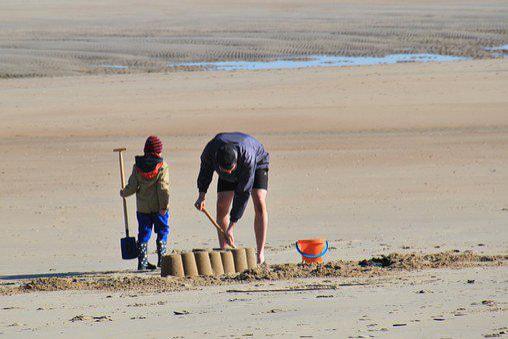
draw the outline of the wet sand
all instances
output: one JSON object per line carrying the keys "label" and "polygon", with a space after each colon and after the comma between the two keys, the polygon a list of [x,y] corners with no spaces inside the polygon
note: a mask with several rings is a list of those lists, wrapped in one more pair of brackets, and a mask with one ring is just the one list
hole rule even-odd
{"label": "wet sand", "polygon": [[403,53],[425,53],[483,58],[492,58],[492,53],[484,48],[506,44],[508,31],[508,6],[506,1],[496,0],[481,1],[469,0],[352,1],[348,0],[332,1],[324,0],[244,1],[240,2],[229,0],[211,1],[195,0],[182,2],[152,1],[141,9],[137,2],[115,0],[62,2],[54,0],[34,1],[3,0],[0,4],[0,78],[116,73],[165,72],[197,69],[193,67],[168,67],[173,63],[195,61],[271,60],[297,56],[321,55],[376,56]]}

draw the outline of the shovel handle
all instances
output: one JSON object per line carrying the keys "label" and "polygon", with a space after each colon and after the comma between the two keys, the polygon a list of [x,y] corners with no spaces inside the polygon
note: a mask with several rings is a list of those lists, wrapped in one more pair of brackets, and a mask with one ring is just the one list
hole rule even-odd
{"label": "shovel handle", "polygon": [[[117,148],[112,151],[117,152],[118,152],[119,156],[120,174],[121,181],[121,185],[122,191],[125,187],[125,175],[124,170],[123,151],[126,151],[126,148]],[[124,219],[125,227],[126,237],[129,237],[129,231],[128,220],[127,207],[126,198],[122,196],[123,204]]]}
{"label": "shovel handle", "polygon": [[[202,211],[207,217],[219,232],[227,239],[228,239],[228,236],[222,228],[210,214],[205,208]],[[229,245],[233,248],[237,248],[233,245]]]}

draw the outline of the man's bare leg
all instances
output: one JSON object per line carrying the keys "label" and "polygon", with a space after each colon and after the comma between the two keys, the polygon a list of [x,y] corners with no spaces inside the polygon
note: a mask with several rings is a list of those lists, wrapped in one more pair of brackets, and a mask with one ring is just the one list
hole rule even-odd
{"label": "man's bare leg", "polygon": [[[229,225],[229,212],[232,201],[234,197],[234,191],[224,191],[222,192],[218,192],[217,197],[217,216],[216,221],[226,233]],[[220,248],[224,249],[227,244],[226,240],[221,232],[217,231],[218,233],[219,244]],[[233,244],[234,243],[234,239],[231,231],[230,237]]]}
{"label": "man's bare leg", "polygon": [[264,250],[268,225],[268,216],[267,212],[266,203],[267,190],[263,189],[253,189],[252,193],[252,197],[254,205],[255,213],[254,228],[256,240],[257,248],[257,258],[258,264],[262,264],[265,260],[264,255]]}

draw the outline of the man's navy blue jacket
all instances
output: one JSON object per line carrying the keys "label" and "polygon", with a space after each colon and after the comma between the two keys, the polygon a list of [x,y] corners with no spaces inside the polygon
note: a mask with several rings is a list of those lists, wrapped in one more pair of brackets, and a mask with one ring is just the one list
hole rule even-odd
{"label": "man's navy blue jacket", "polygon": [[[269,165],[269,155],[260,142],[251,136],[238,132],[232,133],[221,133],[215,136],[206,146],[201,156],[201,165],[199,175],[197,181],[197,185],[200,192],[207,192],[213,176],[213,172],[216,171],[221,179],[236,183],[235,194],[229,220],[236,223],[242,216],[246,207],[253,186],[256,169],[268,169]],[[232,174],[221,173],[217,161],[217,152],[220,147],[226,143],[234,145],[238,154],[237,167]]]}

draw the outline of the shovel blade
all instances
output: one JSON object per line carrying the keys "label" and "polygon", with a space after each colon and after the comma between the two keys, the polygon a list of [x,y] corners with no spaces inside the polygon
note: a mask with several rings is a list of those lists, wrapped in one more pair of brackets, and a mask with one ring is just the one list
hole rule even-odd
{"label": "shovel blade", "polygon": [[121,239],[121,247],[122,259],[126,260],[133,259],[134,259],[138,257],[138,249],[136,241],[137,240],[133,237],[126,237]]}

